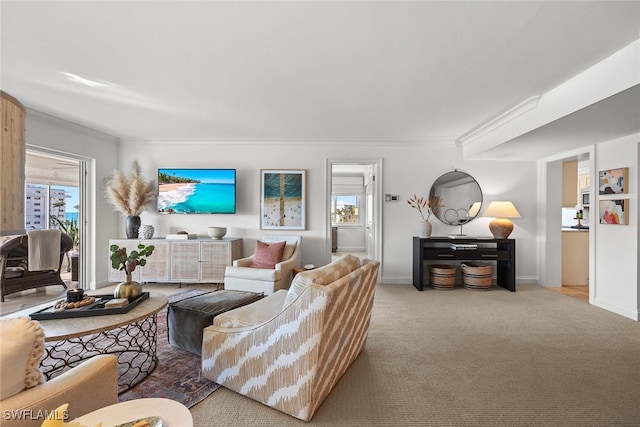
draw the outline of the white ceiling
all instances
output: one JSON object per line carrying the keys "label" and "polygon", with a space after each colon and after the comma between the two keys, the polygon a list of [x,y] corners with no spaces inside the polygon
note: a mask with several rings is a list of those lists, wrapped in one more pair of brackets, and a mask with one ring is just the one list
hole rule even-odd
{"label": "white ceiling", "polygon": [[[418,2],[334,2],[108,1],[104,2],[6,1],[1,2],[1,88],[31,108],[124,138],[263,140],[342,140],[444,142],[449,143],[490,118],[532,96],[544,93],[633,42],[640,36],[640,1],[498,2]],[[71,79],[73,75],[93,81],[94,87]]]}

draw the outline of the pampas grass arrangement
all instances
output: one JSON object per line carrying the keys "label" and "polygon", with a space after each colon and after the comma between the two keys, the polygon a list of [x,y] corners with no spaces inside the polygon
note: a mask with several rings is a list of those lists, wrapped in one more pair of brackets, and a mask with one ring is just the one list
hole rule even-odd
{"label": "pampas grass arrangement", "polygon": [[151,181],[145,182],[142,176],[140,166],[137,161],[132,161],[130,168],[130,173],[127,177],[118,170],[114,170],[111,178],[108,182],[106,188],[106,197],[109,204],[122,213],[129,216],[138,216],[148,207],[150,207],[155,199],[155,182]]}

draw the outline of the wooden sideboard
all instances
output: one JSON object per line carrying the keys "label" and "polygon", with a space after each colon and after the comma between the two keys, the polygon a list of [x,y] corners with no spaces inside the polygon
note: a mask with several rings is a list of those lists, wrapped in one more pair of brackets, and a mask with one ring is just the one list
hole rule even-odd
{"label": "wooden sideboard", "polygon": [[[114,244],[127,249],[127,253],[136,248],[139,243],[146,245],[153,245],[155,249],[144,267],[139,267],[132,273],[132,279],[141,282],[186,282],[223,283],[226,266],[232,265],[233,261],[242,257],[242,238],[225,238],[218,240],[208,238],[177,240],[157,238],[158,239],[113,239],[109,241],[109,247]],[[109,282],[120,282],[125,280],[124,272],[113,269],[109,262]]]}
{"label": "wooden sideboard", "polygon": [[[515,278],[516,266],[515,239],[495,239],[461,238],[435,237],[427,238],[413,237],[413,285],[421,292],[424,288],[424,276],[428,269],[425,264],[447,261],[495,261],[497,285],[514,292],[516,291],[516,282]],[[476,244],[478,249],[468,250],[456,250],[451,248],[451,244]]]}

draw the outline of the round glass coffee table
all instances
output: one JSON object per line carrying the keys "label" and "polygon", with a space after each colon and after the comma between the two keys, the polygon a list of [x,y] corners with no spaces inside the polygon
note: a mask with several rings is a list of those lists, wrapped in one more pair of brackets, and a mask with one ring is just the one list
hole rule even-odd
{"label": "round glass coffee table", "polygon": [[158,417],[162,420],[161,427],[193,427],[193,421],[192,416],[188,408],[180,403],[173,400],[161,398],[145,398],[126,401],[105,407],[84,415],[76,419],[82,425],[94,426],[100,423],[104,426],[115,426],[126,423],[149,417]]}
{"label": "round glass coffee table", "polygon": [[68,368],[75,366],[82,361],[99,354],[113,354],[118,356],[119,371],[118,392],[122,393],[146,378],[156,366],[157,320],[157,313],[167,305],[167,296],[160,293],[154,293],[127,313],[62,319],[38,320],[45,333],[45,355],[41,362],[41,370],[47,379],[53,378]]}

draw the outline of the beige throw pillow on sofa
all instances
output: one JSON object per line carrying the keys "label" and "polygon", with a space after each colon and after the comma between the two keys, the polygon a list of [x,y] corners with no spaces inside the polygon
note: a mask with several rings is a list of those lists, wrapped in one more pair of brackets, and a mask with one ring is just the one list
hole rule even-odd
{"label": "beige throw pillow on sofa", "polygon": [[44,351],[44,332],[37,321],[33,321],[26,317],[6,319],[0,320],[0,401],[19,393],[24,390],[43,383],[44,379],[39,367]]}

